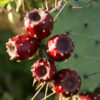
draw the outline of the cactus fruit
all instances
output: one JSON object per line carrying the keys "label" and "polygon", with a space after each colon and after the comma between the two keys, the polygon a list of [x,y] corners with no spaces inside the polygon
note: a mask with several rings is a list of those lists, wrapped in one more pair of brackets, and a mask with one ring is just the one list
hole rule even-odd
{"label": "cactus fruit", "polygon": [[52,31],[53,27],[53,19],[51,15],[45,10],[41,9],[36,9],[32,11],[31,11],[28,13],[27,14],[24,21],[24,27],[26,31],[27,32],[32,36],[37,39],[42,39],[48,36],[48,34],[49,36]]}
{"label": "cactus fruit", "polygon": [[7,51],[9,55],[11,60],[24,60],[29,58],[36,53],[37,50],[39,46],[39,42],[32,37],[28,34],[20,34],[16,36],[12,38],[11,37],[7,43],[6,42]]}
{"label": "cactus fruit", "polygon": [[72,52],[73,52],[74,48],[74,46],[72,40],[73,39],[71,39],[67,36],[65,35],[67,34],[62,34],[64,35],[57,35],[50,39],[47,44],[47,49],[48,53],[50,56],[52,58],[57,61],[62,61],[70,57]]}
{"label": "cactus fruit", "polygon": [[66,97],[67,97],[77,94],[79,92],[81,84],[81,78],[80,77],[76,72],[69,69],[65,69],[61,70],[57,73],[55,78],[54,87],[55,91],[59,94],[61,93],[62,94]]}
{"label": "cactus fruit", "polygon": [[36,81],[44,82],[48,82],[52,80],[53,80],[53,79],[56,74],[56,68],[53,62],[44,58],[45,59],[40,59],[36,62],[35,63],[33,66],[32,70],[31,70],[34,78],[35,78]]}

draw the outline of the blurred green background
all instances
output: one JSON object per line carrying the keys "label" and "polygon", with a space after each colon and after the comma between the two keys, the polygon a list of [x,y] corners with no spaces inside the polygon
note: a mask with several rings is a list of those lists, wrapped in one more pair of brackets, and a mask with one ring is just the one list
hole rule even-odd
{"label": "blurred green background", "polygon": [[9,38],[14,36],[14,33],[9,30],[5,29],[0,29],[0,100],[15,100],[14,98],[16,98],[16,100],[20,100],[24,100],[24,98],[28,98],[28,96],[32,95],[32,75],[30,69],[31,64],[32,66],[32,61],[24,61],[20,63],[14,61],[10,61],[9,58],[8,54],[6,52],[6,48],[5,44],[8,40]]}

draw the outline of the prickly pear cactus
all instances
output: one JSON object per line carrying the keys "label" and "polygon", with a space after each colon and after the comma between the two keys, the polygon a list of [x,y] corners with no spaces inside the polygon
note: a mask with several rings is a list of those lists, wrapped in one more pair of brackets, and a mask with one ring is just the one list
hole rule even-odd
{"label": "prickly pear cactus", "polygon": [[[55,35],[60,34],[67,33],[72,39],[74,43],[75,47],[74,53],[72,55],[67,61],[56,63],[57,69],[59,70],[63,68],[67,68],[76,70],[81,76],[82,80],[82,84],[81,91],[87,91],[85,90],[92,91],[99,85],[100,81],[100,74],[97,72],[100,72],[100,43],[99,45],[100,39],[100,32],[99,34],[100,26],[100,6],[100,2],[95,0],[92,2],[82,0],[75,2],[77,1],[70,0],[59,16],[56,20],[56,23],[55,21],[53,32],[47,40],[51,37]],[[57,12],[53,12],[52,15],[55,16],[56,16]]]}
{"label": "prickly pear cactus", "polygon": [[[65,68],[68,69],[72,69],[74,70],[81,76],[82,80],[82,84],[80,92],[81,93],[84,91],[88,91],[93,92],[95,88],[99,85],[100,81],[100,32],[99,34],[100,24],[100,4],[99,0],[73,0],[67,1],[65,0],[66,2],[66,6],[63,8],[63,6],[58,8],[57,10],[51,13],[54,19],[55,19],[53,31],[50,36],[43,40],[42,39],[43,46],[44,44],[46,45],[48,40],[52,37],[59,34],[63,34],[65,33],[70,37],[72,38],[75,48],[73,54],[72,52],[72,56],[68,59],[62,62],[58,62],[54,61],[55,64],[58,71]],[[40,48],[40,50],[43,54],[45,49],[47,48]],[[36,53],[37,58],[35,58],[33,62],[35,63],[35,61],[39,59],[39,55],[38,57]],[[62,7],[63,9],[61,12]],[[62,3],[61,3],[62,5],[64,4]],[[52,100],[54,99],[49,99]],[[51,98],[53,98],[52,96]],[[58,15],[60,16],[57,16]]]}

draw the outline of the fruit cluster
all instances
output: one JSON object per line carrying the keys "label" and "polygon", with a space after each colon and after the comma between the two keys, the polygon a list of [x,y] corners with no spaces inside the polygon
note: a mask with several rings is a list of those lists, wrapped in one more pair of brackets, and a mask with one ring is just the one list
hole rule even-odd
{"label": "fruit cluster", "polygon": [[[53,84],[53,88],[56,93],[61,94],[66,97],[68,97],[76,94],[79,92],[81,85],[81,79],[79,75],[74,71],[70,69],[63,69],[57,72],[55,65],[53,61],[55,61],[59,62],[69,58],[71,55],[74,49],[74,45],[71,38],[69,37],[65,34],[60,34],[62,35],[57,35],[51,38],[47,43],[47,52],[49,56],[52,59],[41,58],[34,64],[31,70],[34,78],[36,81],[43,82],[52,82]],[[7,51],[10,57],[10,59],[15,60],[24,60],[28,59],[34,55],[37,51],[41,45],[41,43],[40,41],[50,35],[53,29],[53,22],[54,24],[53,18],[49,13],[48,11],[41,9],[36,9],[32,11],[28,12],[24,20],[24,28],[27,33],[28,34],[20,34],[12,38],[6,43]]]}

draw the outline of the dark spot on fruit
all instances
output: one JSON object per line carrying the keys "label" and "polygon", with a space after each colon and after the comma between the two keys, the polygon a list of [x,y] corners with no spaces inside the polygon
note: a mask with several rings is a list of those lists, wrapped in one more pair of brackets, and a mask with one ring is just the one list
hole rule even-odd
{"label": "dark spot on fruit", "polygon": [[77,79],[73,76],[66,76],[66,77],[63,81],[63,85],[62,83],[63,88],[67,91],[72,91],[76,89],[77,87],[78,89],[78,79]]}
{"label": "dark spot on fruit", "polygon": [[42,18],[41,17],[38,12],[33,12],[35,11],[29,13],[29,19],[33,21],[38,21]]}
{"label": "dark spot on fruit", "polygon": [[39,66],[37,70],[36,71],[37,76],[42,77],[45,75],[46,75],[47,71],[47,69],[43,66]]}
{"label": "dark spot on fruit", "polygon": [[72,41],[65,36],[60,36],[58,40],[57,41],[57,42],[56,46],[59,51],[63,53],[67,52],[68,51],[72,48]]}

